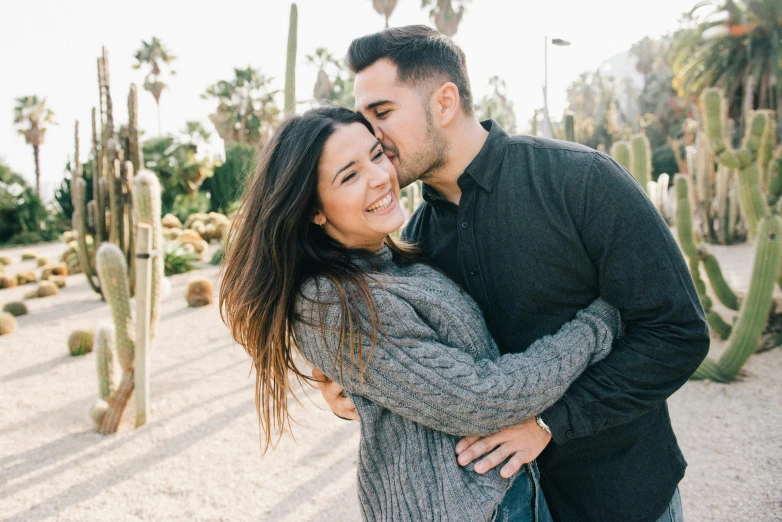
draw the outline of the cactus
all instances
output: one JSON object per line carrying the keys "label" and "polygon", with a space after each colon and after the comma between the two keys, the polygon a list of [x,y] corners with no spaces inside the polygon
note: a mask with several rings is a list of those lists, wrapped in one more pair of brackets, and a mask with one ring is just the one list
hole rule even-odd
{"label": "cactus", "polygon": [[0,289],[12,288],[18,285],[17,278],[5,275],[0,275]]}
{"label": "cactus", "polygon": [[0,264],[6,266],[10,265],[14,262],[13,261],[11,257],[7,255],[1,255],[0,258]]}
{"label": "cactus", "polygon": [[65,287],[67,283],[65,278],[61,276],[51,276],[48,280],[53,283],[59,288],[61,288]]}
{"label": "cactus", "polygon": [[17,330],[17,323],[15,318],[12,314],[4,312],[0,312],[0,336],[12,333]]}
{"label": "cactus", "polygon": [[286,118],[295,113],[295,71],[297,47],[297,35],[298,13],[296,4],[292,2],[290,10],[286,68],[284,95],[284,110]]}
{"label": "cactus", "polygon": [[629,172],[631,170],[633,162],[632,157],[632,152],[628,141],[617,141],[612,146],[610,155],[623,167]]}
{"label": "cactus", "polygon": [[4,305],[2,311],[10,314],[16,317],[27,314],[28,310],[26,306],[23,302],[9,302]]}
{"label": "cactus", "polygon": [[731,169],[738,169],[741,206],[749,228],[751,238],[756,237],[759,220],[770,214],[761,192],[760,177],[760,168],[766,169],[767,165],[758,165],[761,160],[761,144],[764,148],[773,147],[773,136],[767,132],[768,127],[773,124],[771,111],[756,111],[751,115],[742,145],[738,150],[731,148],[725,134],[727,108],[724,97],[718,89],[712,88],[704,91],[701,96],[701,103],[707,139],[710,148],[720,164]]}
{"label": "cactus", "polygon": [[68,348],[71,356],[80,356],[92,352],[95,336],[93,330],[76,330],[71,333],[68,339]]}
{"label": "cactus", "polygon": [[50,281],[41,281],[36,291],[37,297],[41,298],[55,295],[58,293],[58,289],[57,285]]}
{"label": "cactus", "polygon": [[175,228],[184,229],[183,225],[179,219],[173,214],[169,213],[164,216],[161,220],[161,225],[165,228],[169,229],[171,228]]}
{"label": "cactus", "polygon": [[574,142],[576,141],[575,136],[575,118],[574,113],[570,111],[566,111],[564,118],[564,137],[565,141]]}
{"label": "cactus", "polygon": [[45,266],[49,264],[50,262],[48,258],[46,257],[38,257],[36,260],[36,266],[40,268]]}
{"label": "cactus", "polygon": [[23,285],[37,282],[37,278],[34,272],[21,272],[16,275],[16,280],[18,285]]}
{"label": "cactus", "polygon": [[78,122],[76,122],[74,143],[75,153],[75,167],[72,180],[73,224],[78,240],[77,249],[80,268],[95,292],[102,294],[94,263],[94,248],[107,240],[119,246],[125,255],[133,283],[135,256],[133,242],[133,232],[134,228],[131,199],[131,182],[133,175],[143,163],[138,137],[137,93],[134,85],[130,86],[128,98],[129,125],[121,127],[119,134],[115,128],[109,76],[108,54],[105,47],[97,61],[99,96],[99,112],[92,108],[92,137],[93,185],[92,201],[87,202],[86,185],[83,179],[79,159],[79,145]]}
{"label": "cactus", "polygon": [[23,299],[27,300],[32,299],[38,298],[38,291],[39,290],[35,289],[27,292],[23,295]]}
{"label": "cactus", "polygon": [[95,341],[96,365],[98,377],[99,391],[99,398],[103,401],[107,401],[115,388],[116,380],[116,366],[114,362],[114,332],[112,327],[108,326],[102,326],[96,331]]}
{"label": "cactus", "polygon": [[45,266],[42,272],[41,280],[47,280],[54,276],[59,276],[63,277],[69,275],[69,271],[67,266],[61,264]]}
{"label": "cactus", "polygon": [[23,252],[21,255],[21,259],[24,261],[36,259],[37,255],[31,252]]}
{"label": "cactus", "polygon": [[651,156],[650,143],[647,137],[643,134],[637,134],[632,137],[630,143],[632,151],[631,173],[645,191],[647,190],[648,182],[652,180],[651,173]]}
{"label": "cactus", "polygon": [[725,351],[717,362],[710,361],[696,373],[697,378],[707,378],[720,382],[728,382],[734,379],[749,356],[757,350],[761,334],[766,324],[772,304],[772,295],[775,281],[782,267],[782,216],[771,216],[761,220],[758,229],[758,245],[748,294],[743,304],[736,324],[732,331]]}
{"label": "cactus", "polygon": [[213,294],[214,290],[212,282],[206,279],[195,279],[190,281],[187,288],[186,299],[189,307],[195,307],[204,306],[213,303]]}
{"label": "cactus", "polygon": [[728,339],[732,331],[732,326],[726,322],[718,313],[712,310],[706,313],[706,317],[710,330],[718,335],[722,340]]}
{"label": "cactus", "polygon": [[[134,389],[134,370],[135,342],[130,297],[129,272],[125,254],[119,246],[112,243],[105,243],[97,250],[96,263],[101,287],[110,306],[114,324],[114,345],[118,362],[123,372],[119,385],[109,396],[107,401],[108,407],[100,409],[100,423],[98,430],[102,435],[116,432],[121,416]],[[162,226],[160,222],[161,207],[159,182],[153,173],[142,169],[134,180],[133,195],[134,221],[139,224],[149,224],[152,228],[152,242],[151,247],[153,251],[162,249]],[[154,335],[159,317],[161,289],[163,274],[163,261],[160,255],[153,257],[151,273],[152,282],[150,298],[151,318],[136,318],[150,321],[150,336]],[[99,370],[99,382],[104,379]]]}

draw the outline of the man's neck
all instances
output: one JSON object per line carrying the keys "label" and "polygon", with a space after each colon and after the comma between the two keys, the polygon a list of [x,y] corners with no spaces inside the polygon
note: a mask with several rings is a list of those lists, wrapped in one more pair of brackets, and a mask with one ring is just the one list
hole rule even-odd
{"label": "man's neck", "polygon": [[441,167],[434,175],[424,181],[449,201],[458,205],[461,197],[461,189],[456,182],[472,161],[478,155],[487,139],[489,134],[473,116],[465,120],[464,124],[449,137],[449,152],[446,164]]}

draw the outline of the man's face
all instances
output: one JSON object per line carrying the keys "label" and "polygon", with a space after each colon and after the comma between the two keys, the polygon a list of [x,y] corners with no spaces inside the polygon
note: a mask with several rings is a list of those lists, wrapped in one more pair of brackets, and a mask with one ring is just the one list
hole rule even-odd
{"label": "man's face", "polygon": [[431,93],[426,89],[400,83],[397,79],[397,67],[387,59],[382,59],[356,74],[354,89],[356,107],[373,125],[376,137],[382,142],[385,151],[398,173],[399,184],[403,187],[419,179],[426,180],[429,175],[444,164],[448,147],[440,129],[435,128],[432,113]]}

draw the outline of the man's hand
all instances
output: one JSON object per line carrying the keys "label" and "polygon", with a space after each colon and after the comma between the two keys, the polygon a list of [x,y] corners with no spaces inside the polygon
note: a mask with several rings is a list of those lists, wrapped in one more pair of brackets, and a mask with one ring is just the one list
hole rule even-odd
{"label": "man's hand", "polygon": [[319,390],[334,414],[344,419],[358,421],[359,417],[354,405],[344,392],[344,388],[330,379],[317,368],[313,366],[312,377],[317,381]]}
{"label": "man's hand", "polygon": [[482,438],[478,436],[463,437],[456,446],[455,450],[458,457],[458,463],[464,466],[491,451],[489,455],[475,465],[475,471],[480,474],[486,473],[511,457],[499,472],[503,478],[509,478],[519,470],[523,464],[533,461],[543,450],[551,439],[551,435],[539,426],[533,418],[525,421],[518,425],[504,429]]}

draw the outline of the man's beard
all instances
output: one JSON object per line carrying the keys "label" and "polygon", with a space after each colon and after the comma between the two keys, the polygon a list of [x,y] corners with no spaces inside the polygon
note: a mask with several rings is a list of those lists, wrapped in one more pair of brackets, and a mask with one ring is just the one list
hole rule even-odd
{"label": "man's beard", "polygon": [[396,157],[399,165],[397,176],[401,188],[406,186],[417,180],[426,181],[431,179],[435,176],[437,171],[445,165],[449,147],[444,137],[435,127],[431,113],[426,109],[426,135],[424,146],[413,155],[406,158],[399,157],[398,148],[391,146],[385,150]]}

